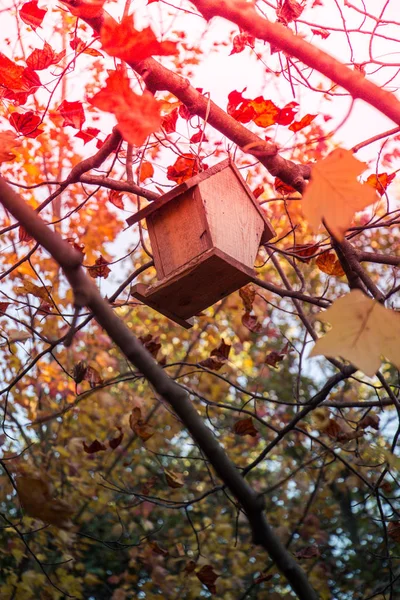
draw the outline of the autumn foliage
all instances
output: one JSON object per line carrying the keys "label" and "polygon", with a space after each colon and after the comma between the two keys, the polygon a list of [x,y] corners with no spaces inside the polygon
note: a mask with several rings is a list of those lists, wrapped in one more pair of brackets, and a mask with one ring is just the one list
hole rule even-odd
{"label": "autumn foliage", "polygon": [[[1,264],[0,328],[2,429],[0,436],[0,598],[193,599],[359,600],[400,598],[399,418],[400,322],[398,172],[400,168],[400,103],[395,92],[400,81],[396,59],[399,31],[396,3],[283,0],[174,3],[150,0],[146,4],[115,0],[23,1],[13,4],[1,3],[0,84],[1,106],[0,140]],[[145,220],[128,227],[127,220],[152,202],[227,158],[235,163],[277,235],[260,246],[251,282],[194,317],[194,326],[187,331],[132,296],[132,284],[156,282],[153,253]],[[204,290],[194,286],[186,290],[188,300]],[[229,186],[217,194],[233,194]],[[203,218],[194,210],[189,219]]]}

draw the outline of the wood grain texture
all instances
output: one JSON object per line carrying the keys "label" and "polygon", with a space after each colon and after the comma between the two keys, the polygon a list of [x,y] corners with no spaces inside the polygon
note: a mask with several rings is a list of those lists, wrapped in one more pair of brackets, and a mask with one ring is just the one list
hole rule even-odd
{"label": "wood grain texture", "polygon": [[136,285],[132,290],[132,295],[176,322],[185,321],[246,284],[254,278],[254,271],[219,250],[211,249],[198,256],[183,268],[175,272],[172,276],[157,283],[144,290],[143,284]]}
{"label": "wood grain texture", "polygon": [[254,206],[239,180],[231,170],[227,168],[200,183],[199,188],[206,217],[209,225],[213,246],[221,250],[231,257],[241,262],[249,268],[253,267],[258,251],[262,234],[264,230],[264,221]]}
{"label": "wood grain texture", "polygon": [[223,171],[231,172],[232,177],[236,177],[240,185],[250,201],[254,206],[264,222],[264,230],[261,239],[261,243],[265,243],[275,236],[275,232],[267,217],[249,188],[235,165],[230,159],[227,159],[189,179],[162,196],[130,217],[126,220],[128,227],[145,218],[147,218],[164,205],[175,199],[181,194],[183,194],[194,187],[199,185]]}
{"label": "wood grain texture", "polygon": [[159,279],[166,277],[211,247],[211,240],[198,188],[195,186],[156,211],[147,219],[149,234],[152,247],[157,274]]}

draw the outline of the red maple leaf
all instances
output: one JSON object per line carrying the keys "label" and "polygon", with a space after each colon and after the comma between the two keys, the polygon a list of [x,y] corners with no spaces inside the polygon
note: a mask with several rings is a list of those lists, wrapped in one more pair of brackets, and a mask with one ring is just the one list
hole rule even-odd
{"label": "red maple leaf", "polygon": [[134,93],[130,88],[128,77],[120,70],[110,72],[106,83],[106,87],[100,90],[89,102],[94,106],[102,110],[114,113],[118,122],[118,125],[122,135],[128,142],[138,146],[142,145],[150,134],[156,131],[161,127],[162,119],[160,112],[160,103],[156,101],[150,92],[145,92],[140,96]]}
{"label": "red maple leaf", "polygon": [[106,20],[103,25],[101,30],[100,37],[103,49],[110,55],[117,57],[129,63],[137,62],[154,55],[168,55],[177,53],[176,43],[167,41],[165,42],[159,42],[151,28],[147,27],[141,31],[137,31],[134,27],[134,19],[132,15],[130,16],[124,16],[120,24],[112,20]]}
{"label": "red maple leaf", "polygon": [[317,115],[307,114],[299,121],[295,121],[289,126],[289,130],[296,132],[302,129],[307,126],[315,119]]}
{"label": "red maple leaf", "polygon": [[87,128],[79,131],[74,137],[76,137],[82,139],[84,143],[84,145],[89,142],[96,138],[100,130],[96,128],[90,127]]}
{"label": "red maple leaf", "polygon": [[111,270],[108,266],[109,263],[101,256],[96,260],[94,265],[88,267],[88,273],[91,277],[95,279],[95,278],[100,277],[106,279],[111,271]]}
{"label": "red maple leaf", "polygon": [[41,125],[41,119],[31,111],[24,113],[20,113],[16,112],[12,113],[9,120],[11,125],[20,133],[30,138],[35,138],[43,132],[43,130],[37,128],[40,123]]}
{"label": "red maple leaf", "polygon": [[280,111],[277,120],[276,118],[276,123],[282,125],[289,125],[293,120],[297,111],[298,103],[293,101],[284,106]]}
{"label": "red maple leaf", "polygon": [[185,153],[176,160],[175,164],[167,168],[167,179],[175,181],[178,185],[197,174],[199,171],[200,167],[198,158],[194,155],[190,153]]}
{"label": "red maple leaf", "polygon": [[228,114],[238,121],[242,123],[248,123],[255,117],[256,113],[254,109],[251,105],[252,100],[243,98],[242,94],[246,88],[241,92],[235,90],[231,92],[228,96],[228,103],[227,110]]}
{"label": "red maple leaf", "polygon": [[71,126],[80,130],[85,120],[85,116],[83,108],[82,103],[77,101],[71,102],[64,100],[57,109],[61,114],[64,118],[63,126]]}
{"label": "red maple leaf", "polygon": [[246,32],[242,32],[233,38],[233,47],[229,55],[231,55],[242,52],[246,47],[254,48],[255,42],[255,38]]}
{"label": "red maple leaf", "polygon": [[66,51],[64,49],[61,53],[56,53],[50,45],[45,41],[43,49],[34,49],[27,59],[26,62],[29,68],[33,70],[41,70],[45,69],[54,64],[57,64],[65,55]]}
{"label": "red maple leaf", "polygon": [[176,131],[176,125],[178,117],[178,108],[175,108],[168,114],[162,118],[162,128],[164,129],[165,133],[172,133]]}
{"label": "red maple leaf", "polygon": [[14,61],[10,60],[7,56],[0,52],[0,85],[5,87],[13,91],[26,91],[26,86],[22,79],[25,68],[21,66],[16,64]]}
{"label": "red maple leaf", "polygon": [[34,30],[41,26],[44,17],[48,9],[39,9],[37,0],[32,0],[23,5],[19,12],[20,18]]}

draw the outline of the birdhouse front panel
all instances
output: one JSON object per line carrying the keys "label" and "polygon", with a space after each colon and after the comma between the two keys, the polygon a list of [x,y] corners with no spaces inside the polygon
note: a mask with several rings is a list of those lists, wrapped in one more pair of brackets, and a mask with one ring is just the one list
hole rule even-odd
{"label": "birdhouse front panel", "polygon": [[133,287],[131,295],[184,327],[190,327],[192,323],[191,317],[253,280],[255,276],[253,268],[260,244],[268,242],[274,235],[274,230],[235,165],[228,159],[189,179],[127,219],[129,225],[146,218],[158,280],[150,286],[139,283]]}
{"label": "birdhouse front panel", "polygon": [[167,277],[176,270],[207,250],[210,246],[210,238],[198,188],[195,186],[172,200],[151,215],[147,220],[150,239],[156,268],[159,279]]}
{"label": "birdhouse front panel", "polygon": [[199,185],[200,193],[211,237],[212,246],[219,249],[252,269],[256,258],[264,228],[264,220],[257,210],[247,192],[246,186],[239,179],[233,169],[229,166],[217,173],[211,178],[203,180]]}

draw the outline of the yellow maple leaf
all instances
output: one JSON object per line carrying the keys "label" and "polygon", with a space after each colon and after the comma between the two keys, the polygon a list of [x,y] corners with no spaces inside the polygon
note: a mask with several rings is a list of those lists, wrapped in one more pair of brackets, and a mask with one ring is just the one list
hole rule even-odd
{"label": "yellow maple leaf", "polygon": [[381,356],[384,356],[400,369],[400,314],[392,310],[384,308],[381,304],[363,294],[360,290],[354,290],[340,298],[326,311],[318,315],[318,320],[332,324],[332,330],[317,341],[309,356],[321,355],[334,357],[340,356],[352,363],[370,377],[376,373],[381,363]]}
{"label": "yellow maple leaf", "polygon": [[308,185],[302,201],[303,213],[313,230],[317,230],[323,219],[329,229],[338,240],[343,239],[344,233],[351,224],[354,214],[374,202],[378,199],[375,191],[371,186],[362,184],[356,179],[368,166],[357,160],[350,151],[338,147],[324,159],[315,164],[312,169],[311,181]]}

